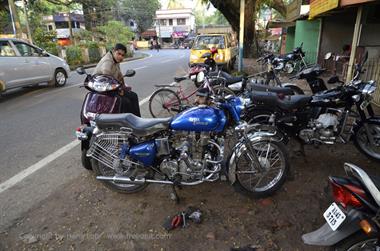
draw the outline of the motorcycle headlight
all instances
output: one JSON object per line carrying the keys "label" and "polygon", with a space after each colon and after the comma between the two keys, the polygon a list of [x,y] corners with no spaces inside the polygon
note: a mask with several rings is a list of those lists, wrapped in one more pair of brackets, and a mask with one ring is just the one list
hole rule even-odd
{"label": "motorcycle headlight", "polygon": [[197,78],[196,79],[198,83],[200,83],[204,81],[204,76],[205,78],[204,72],[200,72],[197,74]]}
{"label": "motorcycle headlight", "polygon": [[275,66],[274,69],[277,70],[282,70],[284,67],[284,63],[277,63],[279,64]]}
{"label": "motorcycle headlight", "polygon": [[88,83],[88,87],[96,91],[97,92],[101,92],[112,91],[118,89],[120,86],[120,84],[113,83],[101,82],[95,81],[91,81]]}
{"label": "motorcycle headlight", "polygon": [[358,102],[360,99],[360,95],[355,95],[351,97],[353,98],[352,99],[356,102]]}

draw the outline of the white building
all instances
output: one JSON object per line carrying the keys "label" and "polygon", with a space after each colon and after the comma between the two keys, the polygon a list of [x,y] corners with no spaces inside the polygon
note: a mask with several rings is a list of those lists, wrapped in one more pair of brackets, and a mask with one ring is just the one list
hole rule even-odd
{"label": "white building", "polygon": [[43,16],[43,22],[46,26],[46,30],[51,31],[56,31],[57,33],[58,43],[62,45],[66,45],[70,43],[69,41],[70,33],[69,26],[69,22],[71,22],[72,32],[74,33],[78,32],[83,29],[85,29],[85,25],[84,18],[83,14],[71,13],[70,15],[67,13],[58,13],[58,14],[47,16]]}
{"label": "white building", "polygon": [[186,37],[189,33],[195,30],[195,17],[193,13],[192,9],[188,8],[189,9],[178,9],[160,10],[156,11],[156,32],[158,37],[161,38],[163,42],[172,42],[173,39]]}

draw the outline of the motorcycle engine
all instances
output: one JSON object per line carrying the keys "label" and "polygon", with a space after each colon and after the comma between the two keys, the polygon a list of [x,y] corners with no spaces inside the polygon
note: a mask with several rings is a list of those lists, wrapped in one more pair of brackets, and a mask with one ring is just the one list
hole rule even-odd
{"label": "motorcycle engine", "polygon": [[159,169],[171,179],[178,177],[180,177],[182,181],[193,181],[202,179],[204,169],[208,167],[205,161],[208,159],[212,159],[215,154],[213,150],[215,146],[209,143],[211,139],[209,132],[202,132],[198,133],[192,132],[175,132],[170,141],[172,147],[175,149],[179,156],[168,158],[162,161]]}
{"label": "motorcycle engine", "polygon": [[308,129],[301,130],[299,135],[306,143],[317,142],[326,144],[330,144],[334,143],[335,138],[335,134],[338,130],[338,126],[339,122],[337,115],[332,113],[324,113],[319,116],[318,119],[309,122]]}

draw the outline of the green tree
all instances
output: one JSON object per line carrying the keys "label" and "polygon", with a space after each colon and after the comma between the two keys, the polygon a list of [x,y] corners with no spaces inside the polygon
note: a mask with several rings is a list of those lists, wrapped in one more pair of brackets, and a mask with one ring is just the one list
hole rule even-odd
{"label": "green tree", "polygon": [[[263,4],[278,11],[282,15],[286,15],[286,7],[283,0],[245,0],[244,34],[244,57],[253,57],[255,50],[254,51],[255,45],[254,46],[255,36],[255,22],[256,12],[261,5]],[[217,9],[223,14],[230,24],[233,30],[237,32],[239,31],[240,21],[240,0],[203,0],[204,3],[211,2],[216,9]]]}
{"label": "green tree", "polygon": [[5,31],[6,31],[9,25],[9,15],[7,11],[3,10],[1,10],[0,13],[0,29],[2,34],[4,30]]}
{"label": "green tree", "polygon": [[137,1],[133,0],[122,0],[122,15],[126,20],[130,19],[134,20],[137,24],[137,29],[140,33],[150,28],[153,24],[156,10],[160,9],[161,6],[159,0],[141,0]]}
{"label": "green tree", "polygon": [[122,22],[118,21],[109,21],[106,25],[97,27],[97,30],[101,33],[103,33],[106,38],[106,42],[107,48],[111,47],[116,43],[121,43],[125,45],[127,45],[130,40],[132,39],[133,35],[133,34],[129,28],[125,26]]}

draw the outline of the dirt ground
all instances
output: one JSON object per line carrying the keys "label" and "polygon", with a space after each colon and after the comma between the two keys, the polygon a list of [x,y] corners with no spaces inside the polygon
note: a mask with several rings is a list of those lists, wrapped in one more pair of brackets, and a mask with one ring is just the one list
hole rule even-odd
{"label": "dirt ground", "polygon": [[[301,239],[302,234],[314,230],[324,224],[323,213],[331,202],[330,189],[327,179],[329,175],[344,175],[343,162],[350,162],[358,165],[370,173],[380,175],[379,163],[371,161],[357,151],[353,144],[315,147],[306,146],[306,158],[294,156],[291,143],[288,147],[292,174],[281,189],[272,197],[259,200],[252,199],[238,193],[226,182],[209,183],[193,187],[186,187],[179,191],[181,200],[178,205],[169,199],[170,187],[162,185],[151,185],[145,190],[139,193],[130,195],[119,194],[108,189],[96,180],[91,172],[84,171],[82,176],[56,190],[44,201],[21,217],[10,227],[0,234],[0,250],[210,250],[229,250],[233,248],[251,246],[259,250],[325,250],[304,245]],[[199,207],[203,213],[203,221],[200,225],[190,222],[186,228],[179,228],[169,232],[165,231],[162,226],[165,218],[185,209],[189,206]]]}
{"label": "dirt ground", "polygon": [[[324,250],[305,246],[300,238],[302,234],[315,229],[324,223],[322,214],[331,202],[330,191],[327,181],[328,175],[343,175],[343,162],[352,162],[375,174],[379,174],[379,164],[368,160],[351,145],[341,145],[337,146],[321,146],[319,150],[311,146],[306,147],[306,158],[291,156],[292,176],[276,194],[268,199],[256,200],[240,195],[226,182],[209,183],[194,187],[186,187],[180,191],[181,200],[178,205],[169,199],[170,188],[162,185],[151,185],[144,191],[131,195],[119,194],[106,188],[89,172],[84,172],[82,176],[70,183],[58,188],[50,197],[24,215],[12,226],[0,235],[0,250],[228,250],[232,247],[254,246],[261,250]],[[203,213],[203,220],[202,224],[189,223],[188,227],[166,232],[162,226],[165,218],[185,209],[189,206],[199,207]]]}

